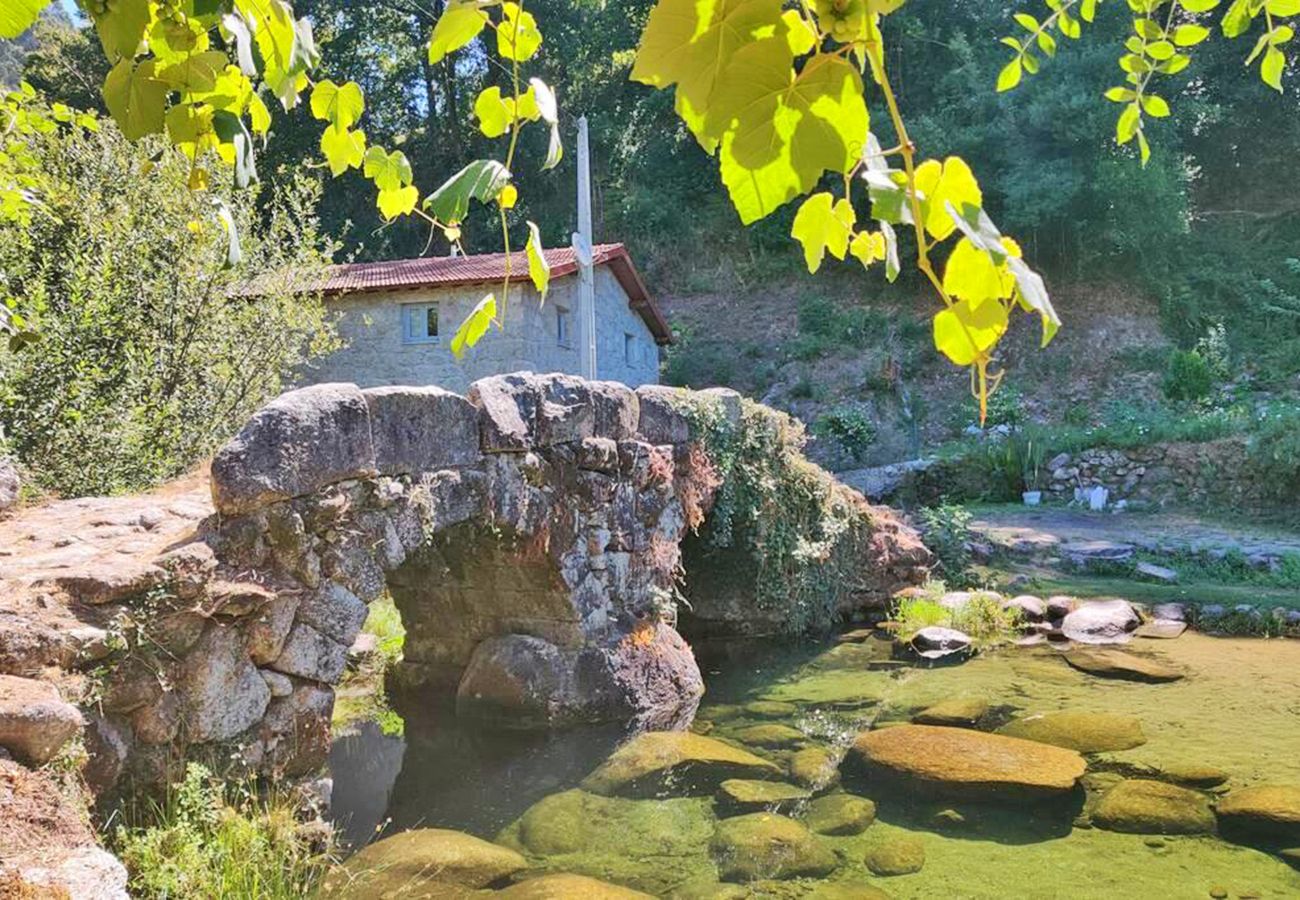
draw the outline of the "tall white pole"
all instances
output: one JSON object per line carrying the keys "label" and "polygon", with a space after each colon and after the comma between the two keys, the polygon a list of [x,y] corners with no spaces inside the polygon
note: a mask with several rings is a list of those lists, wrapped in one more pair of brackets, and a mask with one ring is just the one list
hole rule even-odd
{"label": "tall white pole", "polygon": [[597,339],[593,258],[593,240],[591,197],[590,158],[587,118],[583,115],[578,122],[577,168],[578,172],[578,228],[573,241],[579,264],[579,300],[581,327],[581,362],[584,375],[589,379],[597,378]]}

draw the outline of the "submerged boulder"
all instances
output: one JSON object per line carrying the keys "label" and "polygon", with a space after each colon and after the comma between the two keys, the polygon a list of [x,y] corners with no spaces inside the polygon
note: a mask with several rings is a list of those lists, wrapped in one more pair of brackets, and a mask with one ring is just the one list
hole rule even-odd
{"label": "submerged boulder", "polygon": [[767,723],[743,728],[734,733],[735,738],[745,744],[761,747],[772,748],[787,748],[800,745],[806,740],[806,736],[798,730],[790,726],[777,723]]}
{"label": "submerged boulder", "polygon": [[577,897],[586,900],[652,900],[651,895],[585,876],[569,874],[553,874],[527,879],[494,895],[507,900],[572,900]]}
{"label": "submerged boulder", "polygon": [[1300,845],[1300,785],[1260,785],[1231,791],[1219,801],[1216,811],[1221,829],[1225,835],[1292,847]]}
{"label": "submerged boulder", "polygon": [[925,845],[919,837],[908,835],[894,835],[871,847],[866,852],[864,863],[870,871],[879,876],[895,876],[912,874],[921,870],[925,862]]}
{"label": "submerged boulder", "polygon": [[983,697],[956,697],[939,703],[924,709],[914,716],[913,720],[916,724],[954,726],[970,726],[986,714],[989,708],[989,700]]}
{"label": "submerged boulder", "polygon": [[836,858],[833,852],[819,841],[804,825],[786,817],[770,813],[757,813],[720,821],[709,844],[722,880],[747,882],[763,879],[778,879],[825,876],[836,868]]}
{"label": "submerged boulder", "polygon": [[747,813],[765,810],[784,811],[809,798],[810,794],[807,790],[782,782],[742,779],[729,779],[721,783],[717,796],[718,805],[721,809],[734,812]]}
{"label": "submerged boulder", "polygon": [[847,758],[874,777],[931,794],[992,800],[1035,799],[1060,795],[1071,791],[1086,769],[1085,761],[1077,752],[1037,742],[978,732],[969,729],[919,725],[903,725],[859,734]]}
{"label": "submerged boulder", "polygon": [[939,626],[928,626],[916,632],[910,642],[913,649],[923,658],[936,659],[969,650],[973,641],[968,635],[955,629]]}
{"label": "submerged boulder", "polygon": [[1129,779],[1121,782],[1108,790],[1097,803],[1092,813],[1092,821],[1099,827],[1113,831],[1144,834],[1196,834],[1213,832],[1215,825],[1215,818],[1206,798],[1198,792],[1163,782],[1139,779]]}
{"label": "submerged boulder", "polygon": [[1079,643],[1098,644],[1125,643],[1130,639],[1131,634],[1141,623],[1140,617],[1129,602],[1121,599],[1111,599],[1081,604],[1063,618],[1061,628],[1066,637]]}
{"label": "submerged boulder", "polygon": [[842,836],[859,834],[874,822],[876,815],[876,805],[870,800],[847,793],[833,793],[819,798],[809,803],[804,816],[804,822],[812,831],[823,835]]}
{"label": "submerged boulder", "polygon": [[708,737],[688,732],[646,732],[627,742],[580,784],[585,791],[610,796],[655,796],[671,778],[674,794],[711,794],[725,780],[733,778],[779,778],[782,772],[776,765],[746,751]]}
{"label": "submerged boulder", "polygon": [[1093,675],[1135,681],[1157,683],[1179,680],[1184,676],[1180,671],[1148,657],[1133,654],[1111,648],[1087,647],[1076,647],[1064,653],[1063,657],[1070,666]]}
{"label": "submerged boulder", "polygon": [[1141,724],[1136,718],[1110,713],[1066,710],[1058,712],[1029,716],[1014,720],[998,730],[999,734],[1036,741],[1085,753],[1093,753],[1131,749],[1147,743]]}
{"label": "submerged boulder", "polygon": [[418,829],[397,834],[363,848],[326,878],[322,896],[346,898],[364,898],[385,896],[432,899],[453,895],[456,888],[488,888],[529,867],[527,861],[518,852],[458,831],[442,829]]}
{"label": "submerged boulder", "polygon": [[791,755],[788,761],[788,771],[791,778],[795,783],[814,790],[827,788],[837,783],[840,777],[838,768],[840,760],[838,754],[825,747],[813,746],[799,750]]}

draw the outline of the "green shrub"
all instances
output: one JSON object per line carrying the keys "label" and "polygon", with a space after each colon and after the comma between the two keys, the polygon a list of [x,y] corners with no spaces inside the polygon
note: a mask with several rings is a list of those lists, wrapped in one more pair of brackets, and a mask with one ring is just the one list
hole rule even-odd
{"label": "green shrub", "polygon": [[813,432],[819,437],[835,441],[857,461],[860,461],[876,438],[876,427],[863,407],[849,404],[841,404],[822,414],[814,423]]}
{"label": "green shrub", "polygon": [[306,845],[299,837],[294,807],[285,796],[260,793],[247,784],[232,786],[221,783],[202,764],[190,763],[182,781],[170,789],[162,801],[125,808],[109,835],[111,845],[128,869],[133,896],[163,900],[206,900],[213,898],[257,897],[263,900],[296,900],[311,895],[331,862],[327,852]]}
{"label": "green shrub", "polygon": [[1266,493],[1278,501],[1292,501],[1300,497],[1300,408],[1284,407],[1269,410],[1256,424],[1256,428],[1247,445],[1246,462],[1258,483],[1269,486]]}
{"label": "green shrub", "polygon": [[[32,143],[50,185],[29,227],[0,222],[1,294],[19,297],[39,340],[18,350],[0,349],[0,424],[37,486],[69,496],[140,489],[184,471],[213,450],[311,360],[338,347],[330,319],[311,283],[318,282],[331,245],[320,234],[314,208],[320,189],[312,182],[289,180],[257,210],[253,191],[233,191],[227,196],[243,249],[243,263],[227,269],[228,236],[214,214],[212,194],[187,189],[190,165],[180,154],[149,140],[133,145],[106,120],[97,132],[52,131]],[[256,294],[247,289],[256,277]]]}
{"label": "green shrub", "polygon": [[[1005,385],[989,396],[984,427],[990,428],[1002,425],[1013,427],[1020,425],[1024,420],[1024,397],[1018,389]],[[964,408],[967,421],[978,424],[979,420],[979,410],[978,401],[973,399]]]}
{"label": "green shrub", "polygon": [[1215,383],[1215,378],[1212,368],[1205,358],[1196,350],[1174,350],[1169,357],[1162,386],[1165,396],[1174,401],[1195,401],[1209,396]]}
{"label": "green shrub", "polygon": [[925,543],[934,555],[937,566],[947,581],[956,584],[966,584],[969,578],[967,571],[970,561],[969,543],[971,514],[965,507],[957,504],[945,503],[937,506],[922,508],[918,513],[918,519]]}
{"label": "green shrub", "polygon": [[940,599],[948,590],[944,581],[935,581],[928,584],[925,596],[900,598],[896,603],[892,616],[895,626],[895,633],[901,640],[909,640],[922,628],[934,626],[953,628],[969,636],[976,646],[987,647],[1008,642],[1018,636],[1021,618],[1019,609],[1003,610],[998,595],[981,591],[974,591],[965,602],[954,609],[940,603]]}
{"label": "green shrub", "polygon": [[950,627],[951,619],[951,612],[936,601],[928,597],[909,597],[898,600],[892,618],[896,625],[896,635],[903,640],[909,640],[921,629],[934,626]]}

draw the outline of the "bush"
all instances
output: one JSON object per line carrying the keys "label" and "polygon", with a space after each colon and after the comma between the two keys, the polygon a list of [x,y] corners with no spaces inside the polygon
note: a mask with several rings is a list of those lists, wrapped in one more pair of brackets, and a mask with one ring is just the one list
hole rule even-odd
{"label": "bush", "polygon": [[976,646],[986,647],[1010,641],[1018,635],[1021,618],[1019,609],[1003,609],[998,595],[979,591],[973,592],[965,602],[952,609],[939,602],[948,589],[944,581],[932,581],[926,587],[925,596],[901,598],[896,604],[893,614],[896,635],[903,640],[909,640],[923,628],[933,626],[953,628],[969,636]]}
{"label": "bush", "polygon": [[284,796],[260,794],[247,786],[231,787],[222,784],[202,764],[190,763],[182,781],[170,789],[162,802],[127,808],[110,836],[111,844],[129,870],[132,896],[173,900],[204,900],[222,897],[256,897],[265,900],[294,900],[311,895],[332,860],[322,849],[307,846],[299,836],[294,807]]}
{"label": "bush", "polygon": [[876,438],[876,428],[864,409],[856,405],[844,404],[833,408],[819,417],[813,427],[813,432],[819,437],[835,441],[856,461],[860,461]]}
{"label": "bush", "polygon": [[312,358],[336,348],[337,342],[319,295],[306,287],[318,279],[331,246],[319,235],[314,209],[319,189],[311,182],[292,180],[255,212],[256,194],[242,190],[226,196],[243,249],[243,264],[225,269],[229,238],[214,213],[213,194],[188,190],[189,161],[159,142],[130,143],[107,121],[98,132],[59,130],[40,135],[31,145],[48,183],[30,227],[0,223],[0,264],[6,292],[18,298],[40,339],[17,350],[0,350],[0,422],[37,486],[69,496],[141,489],[186,470],[222,442]]}
{"label": "bush", "polygon": [[1269,486],[1268,493],[1281,502],[1300,498],[1300,408],[1272,409],[1259,421],[1247,447],[1247,464],[1258,481]]}
{"label": "bush", "polygon": [[970,553],[967,545],[970,538],[969,524],[972,517],[966,508],[957,504],[944,503],[938,506],[922,508],[917,515],[926,546],[933,552],[938,567],[945,579],[955,584],[964,584],[968,582],[967,569],[970,563]]}
{"label": "bush", "polygon": [[1175,350],[1170,354],[1162,386],[1165,396],[1174,401],[1195,401],[1208,397],[1213,388],[1215,380],[1213,370],[1205,358],[1196,350]]}

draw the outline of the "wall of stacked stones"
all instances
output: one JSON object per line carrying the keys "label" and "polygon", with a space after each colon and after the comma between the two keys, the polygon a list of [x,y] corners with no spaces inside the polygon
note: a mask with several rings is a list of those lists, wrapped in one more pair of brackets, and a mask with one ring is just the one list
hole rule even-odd
{"label": "wall of stacked stones", "polygon": [[[692,653],[661,611],[679,567],[678,546],[687,523],[682,500],[708,503],[713,484],[693,469],[687,422],[675,408],[673,390],[522,374],[482,379],[463,397],[433,387],[360,389],[350,384],[317,385],[287,394],[266,406],[212,462],[212,487],[217,513],[194,540],[149,563],[141,575],[101,598],[106,615],[127,623],[128,648],[100,662],[105,676],[88,731],[100,791],[126,773],[151,784],[172,778],[186,755],[242,760],[250,769],[297,775],[321,765],[328,747],[333,693],[372,600],[392,588],[408,630],[405,680],[458,690],[462,711],[548,725],[577,720],[669,720],[692,711],[703,689]],[[715,393],[713,401],[738,407],[738,396]]]}

